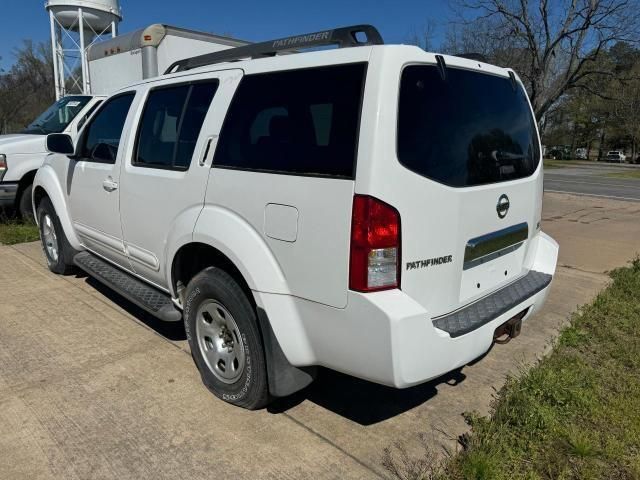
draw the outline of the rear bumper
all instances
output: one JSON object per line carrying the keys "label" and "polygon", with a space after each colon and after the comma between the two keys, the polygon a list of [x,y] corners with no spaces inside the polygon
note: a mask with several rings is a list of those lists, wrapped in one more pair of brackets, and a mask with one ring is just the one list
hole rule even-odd
{"label": "rear bumper", "polygon": [[[470,331],[454,336],[435,326],[427,310],[399,289],[368,294],[350,292],[348,306],[342,310],[284,295],[256,294],[268,313],[276,335],[289,362],[296,366],[320,365],[367,380],[399,388],[405,388],[430,380],[469,363],[487,352],[492,344],[495,330],[506,321],[525,310],[524,322],[532,317],[544,304],[550,288],[550,280],[516,302],[496,311],[496,316],[483,321]],[[553,277],[557,262],[558,244],[541,232],[532,240],[534,251],[529,270]]]}
{"label": "rear bumper", "polygon": [[18,189],[18,183],[8,182],[0,182],[0,208],[12,207],[15,205],[15,201]]}

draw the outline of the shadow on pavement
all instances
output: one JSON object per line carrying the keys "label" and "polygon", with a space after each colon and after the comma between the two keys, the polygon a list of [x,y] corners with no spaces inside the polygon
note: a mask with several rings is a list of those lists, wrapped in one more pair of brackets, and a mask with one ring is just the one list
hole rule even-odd
{"label": "shadow on pavement", "polygon": [[462,383],[466,377],[459,369],[426,383],[402,390],[380,385],[327,369],[320,368],[316,380],[307,388],[291,396],[276,401],[267,408],[270,413],[282,413],[307,400],[350,420],[364,426],[371,425],[384,421],[414,408],[428,401],[437,395],[437,385],[444,383],[455,385]]}
{"label": "shadow on pavement", "polygon": [[[269,412],[275,414],[283,413],[308,400],[317,405],[363,426],[371,425],[384,421],[421,405],[437,395],[437,386],[444,383],[454,386],[463,382],[466,377],[459,369],[426,383],[406,389],[397,389],[377,384],[324,368],[318,368],[318,376],[310,386],[290,396],[277,400],[268,407]],[[78,278],[85,278],[86,283],[141,322],[170,341],[187,340],[183,322],[170,323],[161,321],[96,280],[81,273]]]}
{"label": "shadow on pavement", "polygon": [[88,285],[89,285],[101,294],[133,316],[142,323],[167,339],[173,341],[186,340],[186,335],[183,322],[165,322],[158,319],[144,310],[112,290],[98,281],[81,273],[77,278],[85,278]]}

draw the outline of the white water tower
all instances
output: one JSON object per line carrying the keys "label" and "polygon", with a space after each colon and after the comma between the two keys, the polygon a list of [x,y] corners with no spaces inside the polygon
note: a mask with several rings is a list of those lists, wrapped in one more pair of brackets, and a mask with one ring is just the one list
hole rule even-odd
{"label": "white water tower", "polygon": [[116,37],[118,25],[122,18],[119,0],[47,0],[45,7],[50,17],[51,36],[54,67],[54,75],[56,98],[58,99],[65,95],[68,86],[73,89],[86,94],[90,93],[90,82],[86,52],[90,45],[101,40],[103,36],[108,35]]}

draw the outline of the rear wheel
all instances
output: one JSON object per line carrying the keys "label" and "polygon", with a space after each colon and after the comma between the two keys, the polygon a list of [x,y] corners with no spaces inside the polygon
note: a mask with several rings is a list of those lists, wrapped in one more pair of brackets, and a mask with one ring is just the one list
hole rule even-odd
{"label": "rear wheel", "polygon": [[259,409],[266,405],[269,400],[265,354],[254,308],[242,289],[234,279],[224,271],[215,267],[209,267],[198,274],[190,281],[185,294],[186,299],[184,312],[185,326],[192,355],[204,383],[216,396],[229,403],[249,409]]}
{"label": "rear wheel", "polygon": [[49,198],[44,198],[40,203],[37,210],[37,215],[42,246],[49,269],[54,273],[66,275],[74,271],[73,257],[74,251],[70,245],[62,228],[59,219]]}

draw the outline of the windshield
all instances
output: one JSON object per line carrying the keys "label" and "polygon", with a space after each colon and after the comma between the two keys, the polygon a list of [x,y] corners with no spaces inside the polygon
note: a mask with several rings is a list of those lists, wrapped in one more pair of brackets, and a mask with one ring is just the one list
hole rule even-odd
{"label": "windshield", "polygon": [[473,186],[517,179],[531,175],[538,167],[540,155],[539,144],[533,116],[524,91],[519,85],[515,88],[509,78],[454,68],[447,68],[444,80],[436,66],[409,66],[404,69],[401,80],[398,125],[398,156],[401,163],[412,171],[441,183],[456,187]]}
{"label": "windshield", "polygon": [[41,134],[60,133],[64,131],[69,124],[93,97],[87,96],[69,96],[61,99],[52,105],[26,128],[22,133],[33,134]]}

